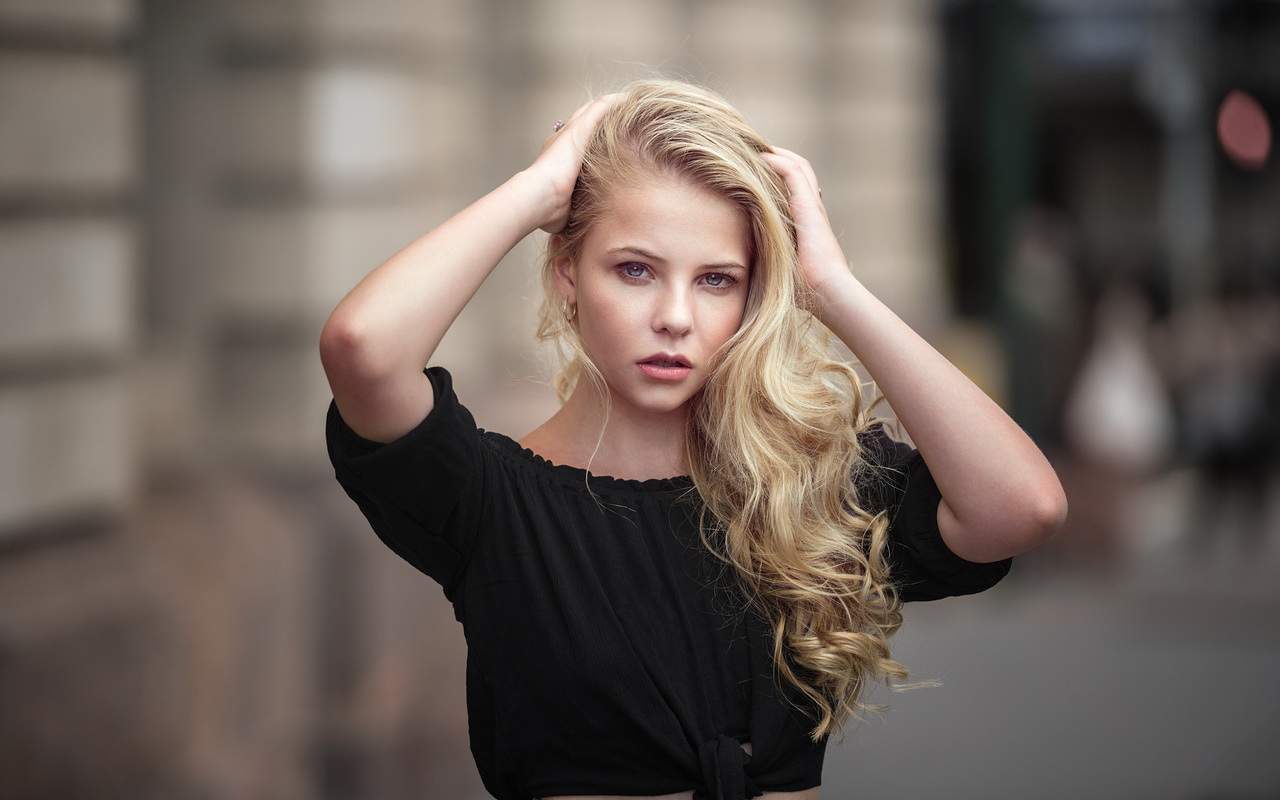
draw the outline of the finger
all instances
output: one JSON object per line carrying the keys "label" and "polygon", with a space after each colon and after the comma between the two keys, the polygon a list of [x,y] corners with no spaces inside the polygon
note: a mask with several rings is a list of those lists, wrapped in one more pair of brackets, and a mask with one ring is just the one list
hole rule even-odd
{"label": "finger", "polygon": [[793,196],[812,196],[820,206],[821,191],[814,173],[804,160],[795,154],[788,151],[783,151],[775,154],[763,153],[762,156],[783,179]]}
{"label": "finger", "polygon": [[565,128],[573,127],[583,129],[588,137],[592,133],[616,101],[619,95],[615,94],[610,94],[599,97],[594,100],[579,107],[571,116]]}
{"label": "finger", "polygon": [[766,160],[784,179],[787,183],[789,188],[794,192],[806,189],[816,194],[816,181],[806,171],[803,159],[793,152],[779,148],[775,148],[775,152],[762,154]]}
{"label": "finger", "polygon": [[597,108],[607,108],[617,95],[602,95],[579,106],[570,116],[570,122],[588,113]]}
{"label": "finger", "polygon": [[821,191],[819,182],[810,162],[795,152],[783,148],[775,147],[775,153],[787,163],[795,168],[813,193],[820,197]]}
{"label": "finger", "polygon": [[585,146],[588,139],[608,110],[618,98],[619,94],[608,94],[597,98],[580,106],[569,116],[568,120],[560,123],[546,139],[543,144],[544,150],[557,138],[566,132],[580,148]]}
{"label": "finger", "polygon": [[587,126],[593,129],[598,122],[617,99],[618,94],[609,94],[597,98],[581,105],[572,113],[559,130],[563,131],[571,127]]}

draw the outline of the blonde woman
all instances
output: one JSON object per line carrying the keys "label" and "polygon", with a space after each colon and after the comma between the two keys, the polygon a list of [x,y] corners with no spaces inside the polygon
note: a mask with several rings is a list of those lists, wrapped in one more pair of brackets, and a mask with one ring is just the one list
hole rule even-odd
{"label": "blonde woman", "polygon": [[[1004,577],[1011,557],[1052,535],[1066,514],[1061,485],[1040,451],[1000,409],[865,289],[851,273],[827,219],[817,179],[804,158],[766,143],[719,96],[681,82],[643,81],[585,105],[551,135],[534,164],[376,268],[339,304],[324,329],[320,349],[335,399],[327,424],[330,453],[340,481],[389,547],[441,584],[466,632],[471,746],[485,786],[497,798],[817,798],[826,739],[863,708],[865,687],[907,677],[887,648],[904,601],[979,592]],[[494,266],[516,243],[539,228],[548,232],[541,334],[564,346],[560,411],[519,441],[478,429],[440,366],[424,370],[441,338]],[[826,355],[826,329],[850,347],[873,378],[919,451],[893,441],[872,423],[855,373]]]}

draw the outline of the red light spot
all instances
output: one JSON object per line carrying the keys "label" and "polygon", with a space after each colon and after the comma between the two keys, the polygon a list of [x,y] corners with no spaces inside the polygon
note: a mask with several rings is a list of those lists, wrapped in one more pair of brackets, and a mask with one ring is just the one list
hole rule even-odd
{"label": "red light spot", "polygon": [[1249,170],[1261,170],[1268,158],[1272,141],[1271,126],[1265,111],[1255,98],[1241,90],[1232,90],[1225,98],[1219,108],[1217,120],[1217,130],[1219,141],[1226,155],[1239,167]]}

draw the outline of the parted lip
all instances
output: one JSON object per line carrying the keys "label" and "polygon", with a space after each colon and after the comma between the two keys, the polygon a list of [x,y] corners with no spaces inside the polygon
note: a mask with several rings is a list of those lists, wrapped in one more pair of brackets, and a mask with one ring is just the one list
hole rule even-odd
{"label": "parted lip", "polygon": [[636,363],[645,364],[651,364],[660,363],[664,366],[674,366],[691,367],[692,366],[686,358],[678,354],[659,353],[641,360]]}

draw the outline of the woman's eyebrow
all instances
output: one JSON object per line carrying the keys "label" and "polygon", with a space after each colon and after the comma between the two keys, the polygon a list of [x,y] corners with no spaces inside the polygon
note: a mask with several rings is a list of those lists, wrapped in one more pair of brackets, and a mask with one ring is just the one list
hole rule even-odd
{"label": "woman's eyebrow", "polygon": [[625,245],[607,250],[606,254],[610,255],[629,254],[635,255],[647,260],[664,262],[667,260],[660,256],[636,246],[630,245]]}
{"label": "woman's eyebrow", "polygon": [[[666,259],[656,254],[634,245],[624,245],[607,250],[606,254],[612,256],[627,254],[637,256],[646,260],[666,263]],[[700,265],[700,268],[707,268],[724,270],[735,269],[745,271],[749,271],[747,266],[735,261],[726,261],[724,262],[716,262]]]}

